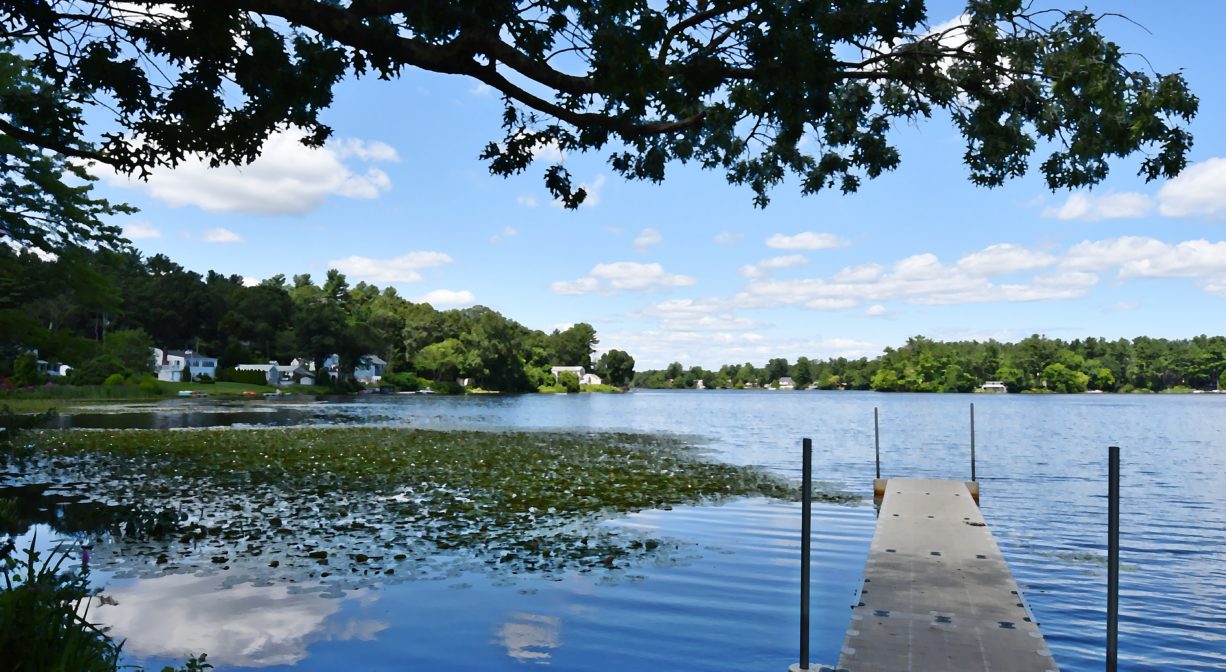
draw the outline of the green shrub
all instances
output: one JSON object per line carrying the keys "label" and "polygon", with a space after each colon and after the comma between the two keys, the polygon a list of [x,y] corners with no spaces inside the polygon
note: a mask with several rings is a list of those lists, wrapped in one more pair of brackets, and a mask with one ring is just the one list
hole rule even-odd
{"label": "green shrub", "polygon": [[411,373],[405,372],[398,372],[394,373],[388,373],[383,376],[381,383],[394,387],[397,391],[417,391],[421,389],[423,385],[422,380]]}
{"label": "green shrub", "polygon": [[558,377],[558,383],[569,393],[576,393],[580,391],[580,379],[574,372],[561,372]]}
{"label": "green shrub", "polygon": [[[6,538],[0,545],[0,567],[3,571],[3,584],[0,588],[0,670],[38,670],[72,672],[115,672],[120,669],[121,643],[116,642],[87,620],[90,601],[95,593],[89,587],[88,550],[62,546],[53,550],[45,560],[41,560],[42,552],[36,550],[36,534],[28,548],[18,554],[11,538]],[[167,667],[162,672],[202,672],[213,667],[202,656],[193,657],[177,670]],[[65,567],[66,562],[73,559],[79,560],[82,568],[79,572]],[[8,519],[14,517],[7,507],[0,507],[0,518]]]}
{"label": "green shrub", "polygon": [[464,394],[464,388],[457,383],[449,381],[432,381],[429,386],[433,391],[439,394],[454,395]]}
{"label": "green shrub", "polygon": [[123,385],[126,383],[126,378],[124,374],[120,373],[115,373],[108,376],[102,383],[104,387],[111,387]]}
{"label": "green shrub", "polygon": [[207,374],[202,373],[194,377],[195,382],[203,384],[212,384],[215,382],[213,378]]}
{"label": "green shrub", "polygon": [[37,357],[31,352],[25,352],[16,358],[13,365],[13,374],[11,380],[12,384],[18,387],[28,387],[36,385],[41,382],[41,377],[37,371]]}
{"label": "green shrub", "polygon": [[101,385],[114,373],[126,374],[127,371],[120,360],[112,356],[103,355],[89,360],[74,370],[71,379],[72,384],[81,386],[96,385]]}

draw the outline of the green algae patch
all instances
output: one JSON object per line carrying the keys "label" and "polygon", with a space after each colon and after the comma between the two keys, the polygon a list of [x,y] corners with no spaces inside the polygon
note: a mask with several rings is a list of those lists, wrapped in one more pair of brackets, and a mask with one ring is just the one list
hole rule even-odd
{"label": "green algae patch", "polygon": [[140,575],[173,571],[229,571],[231,567],[261,567],[264,574],[290,581],[365,582],[369,577],[438,578],[480,567],[511,573],[617,569],[679,550],[677,543],[599,525],[600,521],[643,509],[705,503],[743,495],[795,499],[795,490],[784,480],[753,468],[717,463],[676,438],[619,433],[501,433],[341,427],[240,430],[158,431],[49,431],[29,433],[22,444],[0,454],[0,489],[34,491],[43,503],[28,507],[32,523],[42,511],[58,529],[93,535],[119,572]]}

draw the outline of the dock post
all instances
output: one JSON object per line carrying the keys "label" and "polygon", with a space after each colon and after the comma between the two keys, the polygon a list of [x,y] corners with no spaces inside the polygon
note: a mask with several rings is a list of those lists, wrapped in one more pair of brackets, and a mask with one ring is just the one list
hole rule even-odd
{"label": "dock post", "polygon": [[811,495],[812,465],[811,467],[812,447],[811,439],[805,437],[802,441],[802,514],[801,537],[801,589],[800,618],[800,651],[799,670],[804,672],[809,670],[810,580]]}
{"label": "dock post", "polygon": [[881,479],[880,461],[880,436],[879,431],[878,408],[874,406],[874,423],[875,445],[876,478],[877,480]]}
{"label": "dock post", "polygon": [[1109,475],[1108,520],[1109,528],[1108,551],[1108,578],[1107,633],[1106,668],[1107,672],[1117,672],[1119,576],[1119,510],[1120,448],[1116,446],[1109,446]]}
{"label": "dock post", "polygon": [[976,465],[975,442],[975,423],[974,404],[973,401],[970,405],[970,439],[971,461],[971,481],[976,482]]}

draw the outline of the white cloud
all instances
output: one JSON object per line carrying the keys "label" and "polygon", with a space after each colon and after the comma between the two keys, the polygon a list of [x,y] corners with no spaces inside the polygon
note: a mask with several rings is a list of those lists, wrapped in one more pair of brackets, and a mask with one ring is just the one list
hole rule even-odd
{"label": "white cloud", "polygon": [[586,198],[583,204],[584,207],[594,207],[598,205],[601,199],[602,191],[606,181],[604,174],[600,174],[590,183],[582,183],[581,186],[586,190],[587,194]]}
{"label": "white cloud", "polygon": [[713,368],[726,364],[749,361],[762,365],[772,357],[785,357],[792,361],[801,356],[819,359],[842,356],[852,358],[879,354],[882,350],[880,346],[862,340],[838,337],[803,339],[786,339],[774,338],[752,331],[727,331],[702,329],[675,331],[661,329],[601,331],[602,344],[634,353],[637,369],[663,368],[673,361]]}
{"label": "white cloud", "polygon": [[396,150],[386,143],[379,141],[366,141],[355,138],[341,138],[328,143],[326,147],[334,151],[338,158],[355,158],[369,162],[397,162],[400,158]]}
{"label": "white cloud", "polygon": [[[768,279],[752,279],[733,300],[736,308],[764,308],[793,305],[819,310],[841,310],[871,303],[899,300],[915,304],[942,305],[987,302],[1008,302],[1070,299],[1084,295],[1099,279],[1088,268],[1065,268],[1064,272],[1031,278],[1027,283],[996,284],[987,279],[999,269],[1020,270],[1049,265],[1057,261],[1019,246],[1001,244],[992,246],[966,256],[956,264],[946,265],[931,253],[913,255],[895,262],[888,271],[878,263],[844,268],[832,277],[782,280]],[[870,308],[867,315],[884,313]]]}
{"label": "white cloud", "polygon": [[1139,306],[1137,302],[1120,301],[1107,309],[1107,312],[1122,312],[1136,310]]}
{"label": "white cloud", "polygon": [[302,215],[317,209],[331,196],[371,200],[392,187],[389,176],[379,168],[369,167],[360,173],[346,163],[346,159],[364,162],[393,161],[398,158],[394,149],[382,142],[370,142],[354,139],[339,139],[319,148],[309,148],[301,144],[303,134],[295,129],[272,135],[265,144],[259,158],[249,165],[212,168],[199,157],[189,157],[174,169],[155,169],[146,183],[113,173],[106,176],[111,184],[141,188],[155,199],[174,207],[193,205],[209,212],[273,215]]}
{"label": "white cloud", "polygon": [[1096,221],[1104,219],[1133,218],[1143,217],[1151,213],[1155,206],[1152,198],[1144,194],[1130,192],[1096,195],[1084,192],[1079,192],[1070,195],[1064,204],[1059,207],[1048,207],[1041,212],[1043,217],[1064,220],[1077,220]]}
{"label": "white cloud", "polygon": [[498,234],[493,235],[489,239],[491,243],[499,243],[506,238],[512,238],[518,236],[519,232],[516,228],[507,226]]}
{"label": "white cloud", "polygon": [[1084,241],[1069,248],[1063,256],[1060,265],[1065,268],[1088,271],[1101,271],[1120,266],[1133,261],[1150,258],[1162,254],[1166,247],[1165,243],[1149,237],[1124,236],[1118,238],[1095,241]]}
{"label": "white cloud", "polygon": [[123,236],[131,240],[150,239],[154,239],[162,237],[161,231],[151,224],[138,221],[129,223],[123,227]]}
{"label": "white cloud", "polygon": [[261,281],[259,278],[252,276],[243,276],[242,282],[243,286],[247,287],[251,287],[258,286]]}
{"label": "white cloud", "polygon": [[1226,241],[1214,243],[1203,240],[1190,240],[1173,245],[1165,243],[1159,253],[1145,258],[1134,258],[1122,264],[1120,270],[1120,278],[1137,277],[1201,277],[1226,274]]}
{"label": "white cloud", "polygon": [[1041,211],[1044,217],[1066,220],[1094,220],[1144,217],[1156,210],[1166,217],[1214,217],[1226,214],[1226,158],[1214,157],[1188,167],[1178,176],[1166,182],[1154,197],[1134,192],[1124,192],[1098,196],[1083,192],[1072,194],[1060,207],[1051,207]]}
{"label": "white cloud", "polygon": [[935,255],[931,253],[924,253],[910,256],[895,263],[893,269],[893,276],[897,279],[918,281],[939,279],[942,275],[946,274],[946,270]]}
{"label": "white cloud", "polygon": [[524,207],[535,208],[538,206],[538,202],[535,197],[528,195],[519,195],[516,199],[517,204]]}
{"label": "white cloud", "polygon": [[661,243],[663,239],[660,233],[653,228],[645,228],[637,235],[633,241],[633,245],[637,251],[646,252],[652,246]]}
{"label": "white cloud", "polygon": [[552,283],[551,288],[556,293],[564,295],[580,295],[590,293],[612,294],[623,291],[653,291],[663,288],[680,287],[693,285],[696,281],[693,277],[666,273],[659,263],[615,262],[606,264],[597,264],[587,276],[571,281],[560,281]]}
{"label": "white cloud", "polygon": [[471,291],[465,290],[456,291],[444,289],[440,289],[429,292],[415,300],[418,303],[427,303],[435,307],[451,307],[472,305],[476,302],[474,295]]}
{"label": "white cloud", "polygon": [[971,274],[987,276],[1004,275],[1044,267],[1055,263],[1056,259],[1052,255],[1013,244],[995,244],[974,253],[966,255],[957,262],[957,268]]}
{"label": "white cloud", "polygon": [[730,246],[734,246],[744,237],[743,233],[723,231],[715,235],[714,242],[721,245]]}
{"label": "white cloud", "polygon": [[[598,174],[591,182],[584,182],[579,185],[586,191],[586,197],[580,207],[595,207],[601,202],[601,194],[607,178],[602,174]],[[559,199],[554,199],[552,205],[558,208],[563,208],[563,202]]]}
{"label": "white cloud", "polygon": [[944,35],[941,41],[944,46],[958,47],[970,40],[966,35],[966,28],[969,24],[971,19],[969,15],[964,13],[954,17],[944,22],[931,27],[927,35]]}
{"label": "white cloud", "polygon": [[551,163],[560,163],[565,160],[566,154],[556,142],[548,142],[535,146],[532,151],[533,160],[542,160]]}
{"label": "white cloud", "polygon": [[873,263],[854,266],[846,267],[836,274],[832,279],[836,282],[844,283],[867,282],[877,279],[884,273],[884,269],[880,264]]}
{"label": "white cloud", "polygon": [[1220,296],[1226,296],[1226,276],[1221,276],[1210,280],[1203,285],[1203,289],[1207,293]]}
{"label": "white cloud", "polygon": [[[1061,253],[1040,252],[1012,244],[996,244],[965,256],[953,265],[945,265],[933,254],[917,254],[897,261],[887,270],[877,263],[845,268],[832,277],[782,280],[755,277],[732,301],[732,308],[762,308],[792,305],[820,310],[835,310],[894,300],[916,304],[941,305],[987,302],[1009,302],[1066,300],[1082,297],[1100,283],[1100,273],[1116,268],[1119,278],[1193,278],[1210,294],[1226,289],[1226,241],[1191,240],[1172,244],[1146,237],[1124,237],[1077,243]],[[995,284],[990,277],[1053,267],[1052,271],[1019,282]],[[877,312],[870,308],[866,314]]]}
{"label": "white cloud", "polygon": [[756,264],[742,266],[739,272],[743,277],[754,278],[763,277],[773,270],[784,268],[789,268],[804,265],[809,263],[809,259],[803,255],[797,254],[793,254],[765,259]]}
{"label": "white cloud", "polygon": [[761,323],[734,315],[727,301],[712,300],[676,299],[652,304],[641,312],[642,316],[659,319],[660,329],[671,332],[682,331],[740,331],[761,328]]}
{"label": "white cloud", "polygon": [[423,269],[439,267],[453,262],[452,257],[444,253],[431,251],[409,253],[389,259],[377,259],[359,256],[352,256],[328,262],[328,266],[337,270],[354,279],[377,283],[412,283],[421,281],[422,277],[419,271]]}
{"label": "white cloud", "polygon": [[1193,278],[1208,293],[1219,294],[1226,285],[1226,241],[1189,240],[1178,243],[1167,243],[1151,237],[1127,237],[1081,242],[1071,247],[1060,264],[1064,268],[1083,271],[1105,271],[1116,267],[1119,279],[1142,278]]}
{"label": "white cloud", "polygon": [[204,240],[209,243],[228,244],[243,242],[243,237],[228,229],[219,227],[217,228],[209,229],[204,232]]}
{"label": "white cloud", "polygon": [[1187,168],[1180,175],[1164,184],[1158,194],[1160,212],[1164,215],[1172,217],[1201,216],[1213,216],[1226,213],[1226,158],[1215,157]]}
{"label": "white cloud", "polygon": [[866,309],[864,313],[866,316],[873,317],[879,317],[887,315],[888,312],[884,305],[878,304],[874,304]]}
{"label": "white cloud", "polygon": [[767,239],[766,243],[768,247],[779,249],[800,249],[813,250],[839,248],[850,244],[833,234],[825,233],[803,232],[798,234],[790,236],[782,234],[776,234]]}

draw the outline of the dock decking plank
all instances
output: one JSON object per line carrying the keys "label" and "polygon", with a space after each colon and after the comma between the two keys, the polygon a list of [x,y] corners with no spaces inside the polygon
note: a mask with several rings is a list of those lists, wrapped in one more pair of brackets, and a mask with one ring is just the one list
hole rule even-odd
{"label": "dock decking plank", "polygon": [[984,670],[994,672],[1045,672],[1058,670],[1040,631],[1023,606],[1014,578],[980,512],[963,482],[919,479],[889,479],[869,555],[859,604],[854,607],[838,666],[850,672],[923,672]]}

